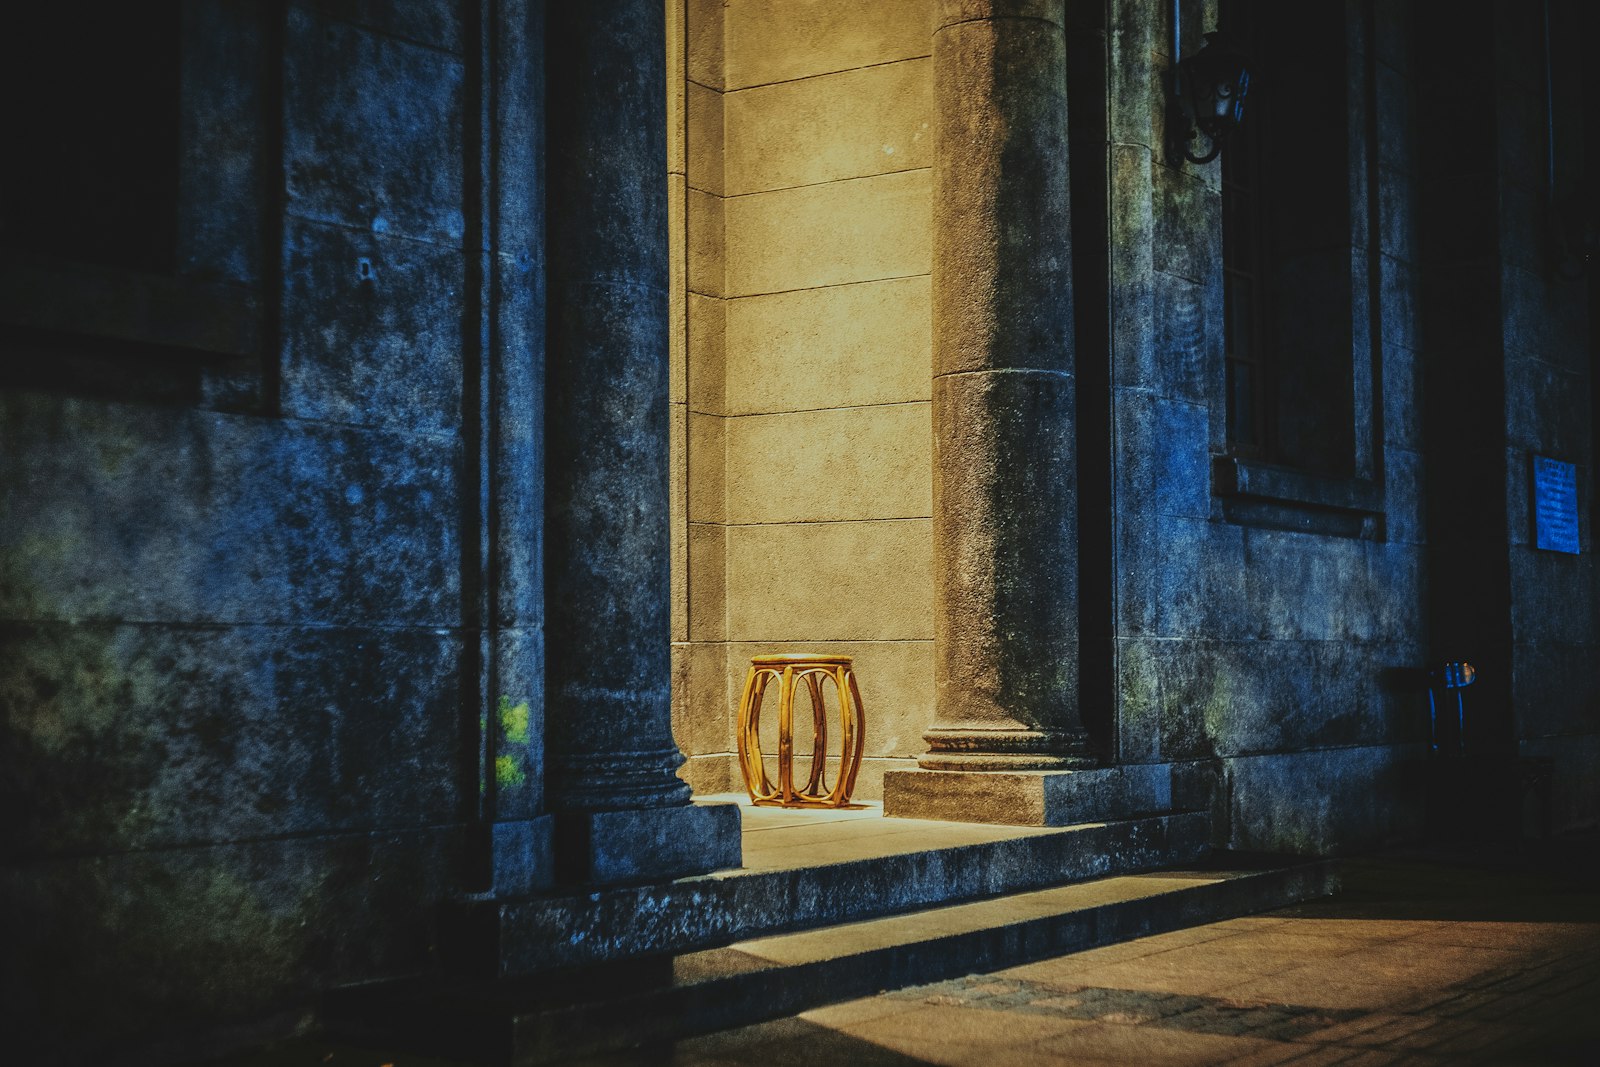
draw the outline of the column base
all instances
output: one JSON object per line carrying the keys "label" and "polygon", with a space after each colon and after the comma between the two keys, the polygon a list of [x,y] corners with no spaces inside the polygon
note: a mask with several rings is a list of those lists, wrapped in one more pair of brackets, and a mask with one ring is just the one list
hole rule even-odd
{"label": "column base", "polygon": [[599,811],[570,811],[555,813],[556,874],[562,882],[598,885],[662,881],[742,865],[741,818],[737,804],[721,803]]}
{"label": "column base", "polygon": [[1095,769],[1099,764],[1091,752],[1087,737],[1083,734],[1033,728],[1009,729],[987,729],[935,727],[923,734],[930,748],[918,761],[920,767],[927,770],[954,771],[1054,771]]}
{"label": "column base", "polygon": [[891,817],[1036,826],[1056,826],[1112,821],[1171,810],[1170,766],[1156,764],[1059,771],[988,771],[896,770],[885,773],[883,787],[884,815]]}

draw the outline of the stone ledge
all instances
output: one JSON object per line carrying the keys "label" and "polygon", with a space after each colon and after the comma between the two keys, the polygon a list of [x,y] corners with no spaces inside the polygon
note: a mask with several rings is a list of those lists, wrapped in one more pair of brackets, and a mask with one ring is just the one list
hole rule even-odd
{"label": "stone ledge", "polygon": [[863,919],[1076,881],[1196,862],[1209,851],[1210,818],[1199,812],[1057,829],[1011,830],[941,847],[851,859],[837,853],[818,866],[731,870],[652,885],[569,887],[556,895],[458,902],[445,908],[441,944],[451,947],[446,969],[460,975],[511,977],[622,960],[642,954],[677,953],[726,944],[734,940]]}
{"label": "stone ledge", "polygon": [[323,1025],[349,1039],[405,1040],[413,1049],[460,1057],[468,1049],[481,1062],[551,1063],[756,1022],[880,991],[986,971],[1275,908],[1331,893],[1338,885],[1332,863],[1226,856],[1223,862],[1016,893],[972,903],[930,907],[864,922],[825,920],[797,931],[659,959],[653,967],[633,959],[583,971],[563,970],[510,981],[475,978],[437,978],[347,988],[330,999]]}
{"label": "stone ledge", "polygon": [[1067,771],[980,772],[976,771],[908,770],[888,771],[883,778],[884,814],[889,817],[992,823],[1032,826],[1060,826],[1116,820],[1172,810],[1170,768],[1163,763]]}
{"label": "stone ledge", "polygon": [[726,868],[738,868],[741,863],[741,820],[738,806],[733,804],[692,804],[677,807],[558,813],[556,817],[557,876],[564,882],[606,885],[659,881]]}

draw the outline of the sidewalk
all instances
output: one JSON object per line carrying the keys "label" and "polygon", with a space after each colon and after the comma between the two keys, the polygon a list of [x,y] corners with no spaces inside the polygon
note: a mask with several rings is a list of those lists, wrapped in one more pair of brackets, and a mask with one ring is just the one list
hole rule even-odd
{"label": "sidewalk", "polygon": [[[1297,908],[1180,931],[1005,970],[834,1005],[795,1017],[584,1063],[615,1067],[759,1065],[769,1067],[1051,1064],[1600,1064],[1600,840],[1592,838],[1521,850],[1406,852],[1348,861],[1340,895]],[[229,1063],[238,1067],[326,1064],[330,1067],[446,1067],[438,1060],[336,1046],[308,1038]]]}
{"label": "sidewalk", "polygon": [[1156,1064],[1372,1064],[1409,1063],[1600,1064],[1600,842],[1589,840],[1523,854],[1400,853],[1350,862],[1339,896],[1285,911],[1186,930],[989,974],[836,1005],[794,1018],[683,1042],[677,1048],[592,1062],[614,1065],[859,1065]]}

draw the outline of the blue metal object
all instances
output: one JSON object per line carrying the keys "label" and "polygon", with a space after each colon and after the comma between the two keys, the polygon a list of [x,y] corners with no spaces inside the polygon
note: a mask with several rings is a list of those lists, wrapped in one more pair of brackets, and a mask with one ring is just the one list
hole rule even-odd
{"label": "blue metal object", "polygon": [[1473,684],[1476,679],[1476,670],[1471,664],[1464,661],[1448,661],[1440,664],[1429,671],[1429,684],[1430,736],[1432,753],[1439,754],[1447,749],[1441,734],[1438,710],[1439,697],[1436,691],[1454,692],[1457,706],[1456,713],[1454,744],[1451,748],[1457,752],[1465,752],[1465,722],[1463,689]]}

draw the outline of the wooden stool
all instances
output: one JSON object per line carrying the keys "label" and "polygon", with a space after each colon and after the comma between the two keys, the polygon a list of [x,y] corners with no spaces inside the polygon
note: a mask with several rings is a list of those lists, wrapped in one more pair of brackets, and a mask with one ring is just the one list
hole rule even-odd
{"label": "wooden stool", "polygon": [[[865,725],[864,710],[849,656],[790,654],[752,657],[738,713],[738,750],[745,783],[754,804],[764,806],[838,808],[848,806],[863,754]],[[802,789],[795,788],[793,768],[793,706],[797,688],[802,679],[811,697],[813,741],[808,779]],[[775,787],[766,773],[758,735],[761,705],[769,681],[779,680],[778,757],[779,784]],[[832,789],[826,789],[825,773],[828,756],[828,718],[823,700],[822,681],[831,678],[838,698],[842,739],[839,770]]]}

